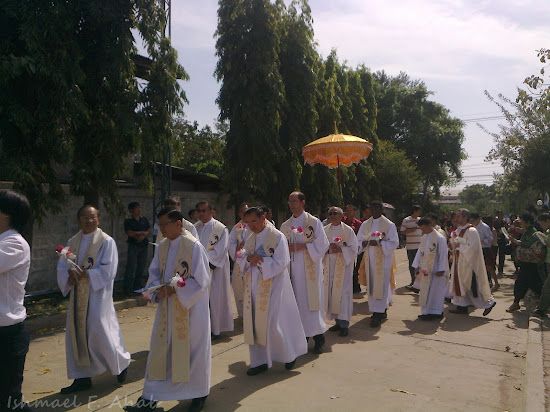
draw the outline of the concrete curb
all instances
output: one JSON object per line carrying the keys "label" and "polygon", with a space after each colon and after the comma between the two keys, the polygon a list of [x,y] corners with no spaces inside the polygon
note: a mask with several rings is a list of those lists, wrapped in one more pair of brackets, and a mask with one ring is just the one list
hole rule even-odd
{"label": "concrete curb", "polygon": [[[67,314],[65,313],[61,313],[53,315],[37,317],[25,320],[25,328],[31,335],[35,335],[55,329],[57,329],[65,327]],[[117,311],[138,306],[145,306],[148,302],[140,296],[135,298],[131,298],[120,301],[114,302],[115,311]]]}
{"label": "concrete curb", "polygon": [[535,317],[530,317],[529,322],[527,340],[526,368],[525,372],[526,382],[526,400],[525,411],[545,411],[545,389],[544,382],[543,359],[542,328],[543,320]]}

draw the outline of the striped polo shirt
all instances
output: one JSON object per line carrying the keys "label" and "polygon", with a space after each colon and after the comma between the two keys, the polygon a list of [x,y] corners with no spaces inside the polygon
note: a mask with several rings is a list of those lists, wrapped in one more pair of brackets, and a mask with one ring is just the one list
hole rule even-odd
{"label": "striped polo shirt", "polygon": [[422,232],[418,226],[418,222],[420,219],[420,217],[416,218],[412,218],[410,215],[403,220],[400,231],[405,231],[403,230],[415,228],[416,230],[413,232],[406,233],[406,249],[418,249],[420,244],[420,240],[422,235]]}

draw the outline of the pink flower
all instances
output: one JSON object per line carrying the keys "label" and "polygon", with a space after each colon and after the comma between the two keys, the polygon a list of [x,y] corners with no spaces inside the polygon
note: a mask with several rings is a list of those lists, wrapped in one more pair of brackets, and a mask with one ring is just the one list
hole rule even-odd
{"label": "pink flower", "polygon": [[333,239],[334,243],[338,243],[338,242],[342,241],[342,238],[340,237],[336,237]]}
{"label": "pink flower", "polygon": [[296,229],[295,226],[291,226],[291,230],[295,230]]}
{"label": "pink flower", "polygon": [[242,258],[243,256],[243,254],[241,250],[240,250],[236,252],[236,257],[238,258]]}
{"label": "pink flower", "polygon": [[371,233],[371,237],[379,237],[381,236],[381,232],[377,231]]}
{"label": "pink flower", "polygon": [[182,287],[186,286],[186,282],[185,281],[183,278],[181,278],[177,281],[177,285],[178,287]]}
{"label": "pink flower", "polygon": [[243,224],[242,227],[244,229],[246,229],[247,225],[245,224]]}
{"label": "pink flower", "polygon": [[424,276],[428,276],[428,271],[426,269],[422,269],[422,272]]}
{"label": "pink flower", "polygon": [[297,228],[298,232],[301,233],[303,232],[303,228],[301,226]]}
{"label": "pink flower", "polygon": [[236,225],[237,228],[242,228],[243,226],[244,225],[240,222],[239,221]]}
{"label": "pink flower", "polygon": [[57,253],[61,253],[64,248],[65,247],[61,245],[57,245],[59,246],[56,246],[56,251]]}

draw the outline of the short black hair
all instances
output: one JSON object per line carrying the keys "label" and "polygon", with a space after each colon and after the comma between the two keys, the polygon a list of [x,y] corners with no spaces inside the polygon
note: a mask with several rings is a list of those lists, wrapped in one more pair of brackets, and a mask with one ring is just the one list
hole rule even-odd
{"label": "short black hair", "polygon": [[534,223],[534,219],[532,214],[526,212],[526,213],[521,214],[520,219],[522,220],[520,221],[526,222],[532,224]]}
{"label": "short black hair", "polygon": [[539,215],[537,219],[538,221],[542,221],[546,222],[546,221],[550,220],[550,214],[548,213],[543,213]]}
{"label": "short black hair", "polygon": [[257,216],[258,217],[262,217],[264,214],[263,208],[255,206],[249,208],[244,212],[244,216],[247,216],[253,214]]}
{"label": "short black hair", "polygon": [[162,206],[165,207],[176,207],[181,206],[181,203],[173,197],[169,197],[165,199],[164,199],[162,203]]}
{"label": "short black hair", "polygon": [[302,192],[298,191],[294,191],[290,194],[295,194],[297,195],[299,200],[301,201],[305,201],[306,199],[305,194]]}
{"label": "short black hair", "polygon": [[2,189],[0,192],[0,212],[10,217],[10,226],[18,232],[22,232],[24,228],[31,216],[31,209],[28,200],[25,195],[10,189]]}
{"label": "short black hair", "polygon": [[199,209],[200,205],[206,204],[209,211],[210,210],[215,210],[214,206],[210,201],[206,200],[202,200],[195,205],[195,209]]}
{"label": "short black hair", "polygon": [[175,221],[178,220],[182,221],[183,217],[183,215],[180,210],[174,207],[165,207],[160,210],[157,215],[157,218],[161,218],[159,217],[166,215],[171,221]]}
{"label": "short black hair", "polygon": [[355,210],[357,210],[356,206],[352,204],[348,204],[347,206],[346,204],[346,208],[351,207]]}
{"label": "short black hair", "polygon": [[412,213],[417,212],[415,211],[420,210],[423,208],[419,205],[413,205],[412,208]]}
{"label": "short black hair", "polygon": [[383,209],[383,203],[380,201],[372,201],[371,203],[370,201],[369,207],[380,207],[378,208]]}
{"label": "short black hair", "polygon": [[188,211],[188,215],[191,219],[192,214],[196,212],[196,209],[192,209]]}
{"label": "short black hair", "polygon": [[139,207],[141,206],[139,202],[135,201],[133,201],[128,204],[128,210],[130,211],[134,209],[135,207]]}
{"label": "short black hair", "polygon": [[432,212],[433,213],[429,213],[424,216],[436,222],[438,222],[438,216],[437,214]]}
{"label": "short black hair", "polygon": [[418,222],[418,226],[424,226],[429,225],[431,226],[433,224],[431,219],[427,217],[422,217]]}
{"label": "short black hair", "polygon": [[480,218],[480,214],[475,212],[474,212],[470,214],[470,218],[474,219],[478,219]]}
{"label": "short black hair", "polygon": [[100,217],[100,213],[99,209],[95,206],[91,204],[86,204],[84,205],[78,209],[77,214],[77,219],[80,218],[82,211],[88,208],[94,208],[97,212],[98,219]]}
{"label": "short black hair", "polygon": [[460,212],[462,216],[467,217],[465,218],[470,218],[472,214],[471,213],[468,209],[464,208],[461,208],[457,210],[456,213]]}

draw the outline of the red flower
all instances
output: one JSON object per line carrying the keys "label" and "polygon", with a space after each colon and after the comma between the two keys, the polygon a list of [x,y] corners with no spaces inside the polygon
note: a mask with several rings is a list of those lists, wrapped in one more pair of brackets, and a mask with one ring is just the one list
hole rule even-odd
{"label": "red flower", "polygon": [[186,286],[186,282],[185,281],[183,278],[181,278],[177,281],[177,285],[178,287],[182,287]]}
{"label": "red flower", "polygon": [[301,226],[297,228],[298,232],[301,233],[303,232],[303,228]]}
{"label": "red flower", "polygon": [[291,226],[291,230],[295,230],[296,229],[295,226]]}
{"label": "red flower", "polygon": [[335,237],[333,241],[336,243],[337,243],[343,240],[342,239],[341,237]]}
{"label": "red flower", "polygon": [[57,245],[59,246],[56,246],[56,251],[57,253],[61,253],[61,252],[64,248],[65,247],[61,245]]}

